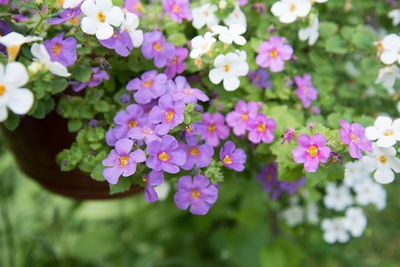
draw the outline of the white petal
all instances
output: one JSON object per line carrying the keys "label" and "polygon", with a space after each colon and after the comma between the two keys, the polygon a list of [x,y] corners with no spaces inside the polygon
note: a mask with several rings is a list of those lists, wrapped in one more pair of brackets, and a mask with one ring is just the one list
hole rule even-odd
{"label": "white petal", "polygon": [[237,89],[239,87],[240,83],[240,82],[239,78],[234,75],[226,75],[229,77],[225,77],[223,83],[223,87],[224,85],[225,90],[229,91],[233,91]]}
{"label": "white petal", "polygon": [[393,135],[389,136],[383,136],[379,139],[378,140],[376,144],[380,147],[384,147],[385,148],[393,146],[396,142],[396,140]]}
{"label": "white petal", "polygon": [[50,60],[50,56],[47,51],[44,45],[42,44],[40,44],[34,43],[31,48],[31,52],[33,56],[37,58],[39,61],[44,62],[49,62]]}
{"label": "white petal", "polygon": [[394,64],[392,63],[396,62],[397,58],[398,55],[397,55],[396,51],[392,50],[385,50],[380,56],[381,61],[385,64]]}
{"label": "white petal", "polygon": [[246,44],[247,41],[246,40],[243,36],[238,36],[234,38],[234,42],[239,45],[242,45]]}
{"label": "white petal", "polygon": [[297,17],[295,13],[293,12],[289,12],[285,13],[279,17],[280,22],[285,23],[291,23],[295,21]]}
{"label": "white petal", "polygon": [[49,62],[47,65],[48,68],[50,72],[56,75],[63,77],[69,77],[70,75],[66,67],[58,62]]}
{"label": "white petal", "polygon": [[378,128],[378,129],[385,130],[390,129],[392,125],[392,119],[390,117],[384,116],[379,116],[374,123],[374,126]]}
{"label": "white petal", "polygon": [[93,35],[94,34],[95,34],[100,25],[100,23],[96,18],[92,17],[84,17],[81,22],[82,31],[87,34]]}
{"label": "white petal", "polygon": [[98,7],[95,5],[94,0],[86,0],[82,3],[81,8],[81,10],[85,15],[90,16],[95,16],[99,11]]}
{"label": "white petal", "polygon": [[109,10],[110,8],[111,10],[112,5],[112,1],[110,0],[96,0],[96,5],[100,10],[105,12]]}
{"label": "white petal", "polygon": [[382,45],[384,49],[392,49],[398,47],[400,43],[400,36],[399,36],[396,34],[390,34],[386,36],[385,37],[382,41]]}
{"label": "white petal", "polygon": [[4,106],[2,107],[0,107],[0,122],[2,122],[6,120],[8,116],[8,112],[6,107]]}
{"label": "white petal", "polygon": [[382,132],[379,130],[374,126],[371,126],[366,128],[365,133],[366,138],[370,140],[374,140],[380,138],[382,136]]}
{"label": "white petal", "polygon": [[311,1],[307,0],[302,0],[304,1],[298,1],[298,4],[296,5],[296,9],[295,11],[297,16],[299,17],[303,17],[307,16],[311,9]]}
{"label": "white petal", "polygon": [[388,162],[389,166],[393,169],[394,172],[399,173],[400,171],[400,159],[394,157],[387,160],[390,162]]}
{"label": "white petal", "polygon": [[131,38],[134,45],[134,47],[138,47],[142,45],[143,41],[143,31],[141,30],[137,30],[132,33],[131,34]]}
{"label": "white petal", "polygon": [[218,68],[216,68],[212,69],[209,73],[209,78],[211,82],[215,84],[219,84],[222,81],[223,77],[223,72],[222,70]]}
{"label": "white petal", "polygon": [[375,179],[378,183],[385,184],[393,182],[395,176],[394,175],[393,171],[392,171],[389,169],[379,169],[375,172],[374,177]]}
{"label": "white petal", "polygon": [[109,38],[113,35],[114,31],[114,29],[110,25],[105,23],[101,23],[99,26],[99,27],[96,32],[96,37],[100,40],[105,40]]}
{"label": "white petal", "polygon": [[367,171],[371,172],[377,168],[378,164],[377,159],[371,156],[364,156],[362,159],[363,168]]}
{"label": "white petal", "polygon": [[106,13],[105,12],[106,19],[106,23],[110,24],[117,27],[120,26],[123,20],[123,13],[120,7],[115,6],[111,8],[111,10]]}
{"label": "white petal", "polygon": [[34,98],[34,97],[31,91],[27,89],[15,89],[8,92],[8,96],[9,98],[7,104],[8,107],[15,113],[20,115],[25,114],[30,110],[33,104]]}
{"label": "white petal", "polygon": [[279,17],[280,16],[284,13],[288,11],[288,9],[287,5],[280,1],[278,1],[273,4],[271,8],[271,12],[274,13],[272,14]]}
{"label": "white petal", "polygon": [[304,29],[300,29],[298,35],[299,39],[303,41],[307,40],[309,38],[310,34],[310,28],[306,28]]}
{"label": "white petal", "polygon": [[3,81],[7,87],[9,86],[15,89],[20,87],[24,85],[28,82],[29,77],[27,71],[25,67],[22,63],[18,62],[12,62],[8,64],[7,63],[4,76]]}

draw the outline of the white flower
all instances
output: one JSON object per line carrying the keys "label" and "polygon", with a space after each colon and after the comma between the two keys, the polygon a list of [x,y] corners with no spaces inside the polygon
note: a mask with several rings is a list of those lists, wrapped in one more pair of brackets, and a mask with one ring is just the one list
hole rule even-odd
{"label": "white flower", "polygon": [[362,182],[354,186],[354,190],[356,194],[356,202],[360,205],[365,206],[370,204],[374,204],[378,209],[383,209],[386,205],[386,192],[383,187],[379,184],[375,183],[372,179],[368,178],[369,179],[366,179]]}
{"label": "white flower", "polygon": [[400,69],[395,65],[391,65],[380,69],[378,75],[377,79],[375,83],[381,83],[384,88],[387,89],[388,93],[391,95],[395,94],[394,83],[395,85],[396,79],[400,78]]}
{"label": "white flower", "polygon": [[318,223],[319,218],[318,215],[318,207],[315,201],[311,203],[307,204],[306,209],[307,221],[312,224],[314,224]]}
{"label": "white flower", "polygon": [[27,83],[29,78],[26,69],[24,65],[18,62],[11,62],[6,65],[5,70],[3,65],[0,62],[0,121],[6,120],[8,115],[7,107],[11,109],[15,113],[21,115],[26,114],[31,108],[33,104],[34,98],[32,92],[29,90],[21,87]]}
{"label": "white flower", "polygon": [[329,0],[311,0],[312,5],[314,2],[320,3],[324,3],[328,1]]}
{"label": "white flower", "polygon": [[324,233],[323,237],[326,242],[330,244],[332,244],[338,241],[338,242],[343,243],[347,242],[349,240],[349,236],[344,226],[344,223],[342,218],[335,218],[333,219],[324,219],[321,224],[321,228],[323,229]]}
{"label": "white flower", "polygon": [[298,36],[300,40],[305,41],[308,39],[308,43],[310,46],[314,45],[317,40],[319,36],[318,30],[319,26],[319,24],[318,15],[310,15],[309,18],[309,24],[310,26],[308,28],[302,29],[299,30]]}
{"label": "white flower", "polygon": [[400,159],[395,157],[396,153],[396,149],[392,147],[388,147],[384,148],[383,147],[379,147],[373,142],[373,153],[369,153],[361,159],[365,170],[372,172],[372,171],[376,170],[374,174],[374,179],[379,183],[385,184],[393,182],[395,176],[393,172],[400,173]]}
{"label": "white flower", "polygon": [[306,17],[310,11],[312,6],[310,0],[282,0],[277,2],[276,2],[272,5],[271,10],[271,11],[275,16],[279,17],[280,22],[285,23],[289,23],[294,22],[297,18],[298,17]]}
{"label": "white flower", "polygon": [[366,171],[363,167],[362,160],[352,162],[348,162],[344,165],[345,169],[344,178],[344,184],[348,187],[353,187],[357,184],[361,182],[369,177],[369,172]]}
{"label": "white flower", "polygon": [[37,36],[23,36],[22,34],[15,32],[10,32],[4,36],[0,37],[0,44],[6,46],[8,55],[10,61],[14,61],[18,54],[21,46],[25,43],[32,42],[40,40],[42,40],[42,38]]}
{"label": "white flower", "polygon": [[239,24],[232,24],[228,27],[230,28],[224,26],[218,25],[212,27],[212,31],[217,34],[219,35],[219,40],[227,44],[232,44],[232,41],[233,42],[239,45],[243,45],[246,44],[246,39],[242,36],[240,36],[246,32],[246,28]]}
{"label": "white flower", "polygon": [[49,54],[44,45],[36,43],[32,45],[31,49],[31,53],[35,58],[35,60],[43,65],[45,69],[47,69],[52,73],[59,76],[66,77],[70,76],[70,74],[65,66],[58,62],[52,62]]}
{"label": "white flower", "polygon": [[204,36],[197,36],[191,40],[192,52],[191,50],[190,57],[192,58],[196,58],[210,51],[211,47],[216,41],[217,40],[213,37],[211,32],[206,32]]}
{"label": "white flower", "polygon": [[220,0],[218,4],[219,8],[221,9],[225,9],[227,5],[227,4],[226,0]]}
{"label": "white flower", "polygon": [[142,45],[143,41],[143,31],[139,29],[138,31],[137,28],[139,25],[139,19],[137,15],[133,13],[127,12],[126,12],[124,20],[123,20],[121,28],[129,33],[130,36],[134,47],[138,47]]}
{"label": "white flower", "polygon": [[345,217],[343,223],[344,223],[344,227],[350,232],[352,236],[356,237],[360,237],[364,231],[366,227],[367,223],[367,220],[364,214],[362,209],[358,207],[351,207],[346,210]]}
{"label": "white flower", "polygon": [[370,140],[374,140],[378,139],[376,144],[380,147],[390,147],[394,145],[400,138],[400,119],[395,119],[392,124],[392,119],[386,116],[379,116],[374,123],[374,126],[367,127],[365,133],[366,138]]}
{"label": "white flower", "polygon": [[336,211],[340,211],[344,210],[347,206],[350,206],[353,202],[352,197],[348,188],[344,185],[336,186],[335,183],[330,183],[326,186],[325,190],[327,194],[325,196],[323,200],[324,204],[327,208],[332,209]]}
{"label": "white flower", "polygon": [[166,199],[167,198],[170,191],[170,184],[164,181],[161,185],[155,186],[154,188],[158,196],[158,200],[162,201]]}
{"label": "white flower", "polygon": [[285,221],[288,226],[295,226],[303,222],[304,220],[304,213],[303,209],[299,206],[297,205],[293,205],[286,209],[282,212],[282,215]]}
{"label": "white flower", "polygon": [[83,0],[64,0],[63,3],[63,8],[65,9],[74,8],[81,4]]}
{"label": "white flower", "polygon": [[219,20],[215,15],[214,12],[218,9],[216,5],[212,5],[209,3],[207,3],[199,7],[192,9],[192,13],[193,21],[192,23],[195,28],[198,29],[202,28],[205,25],[210,28],[218,24]]}
{"label": "white flower", "polygon": [[381,43],[383,50],[383,51],[380,56],[381,61],[385,64],[392,64],[396,62],[397,60],[400,64],[400,36],[396,34],[390,34],[386,36],[385,36]]}
{"label": "white flower", "polygon": [[104,40],[109,38],[113,35],[114,31],[113,26],[119,27],[124,19],[123,13],[120,7],[113,6],[111,0],[85,0],[81,6],[81,11],[87,16],[82,19],[81,24],[83,32],[91,35],[95,34],[99,40]]}
{"label": "white flower", "polygon": [[245,14],[241,11],[241,10],[238,3],[235,7],[235,8],[231,14],[226,18],[224,20],[225,25],[227,25],[229,26],[233,24],[239,24],[243,26],[245,29],[247,26]]}
{"label": "white flower", "polygon": [[222,80],[225,90],[230,91],[236,90],[239,87],[240,83],[238,76],[244,76],[248,74],[249,67],[246,61],[247,55],[245,51],[240,51],[240,53],[233,53],[231,52],[225,55],[222,54],[218,55],[214,61],[215,68],[209,72],[209,77],[212,83],[219,84]]}
{"label": "white flower", "polygon": [[388,13],[388,17],[392,19],[392,22],[393,26],[396,26],[400,24],[400,9],[397,9],[393,10]]}

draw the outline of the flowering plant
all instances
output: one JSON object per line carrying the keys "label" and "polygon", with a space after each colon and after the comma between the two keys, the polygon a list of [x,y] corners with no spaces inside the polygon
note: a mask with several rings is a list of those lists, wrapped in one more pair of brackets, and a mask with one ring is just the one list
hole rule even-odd
{"label": "flowering plant", "polygon": [[[14,131],[23,115],[43,118],[53,110],[68,120],[68,131],[76,133],[76,140],[69,149],[61,150],[56,159],[62,171],[79,169],[98,181],[108,181],[111,194],[127,191],[133,185],[144,187],[146,201],[158,201],[160,188],[171,185],[175,188],[174,200],[177,207],[199,215],[207,214],[216,202],[226,182],[233,179],[257,180],[273,199],[265,202],[279,201],[277,206],[272,206],[288,226],[296,226],[306,221],[312,224],[320,223],[327,243],[346,242],[350,236],[359,237],[366,226],[366,218],[360,206],[375,204],[378,209],[385,208],[386,192],[381,184],[392,183],[400,169],[400,160],[396,154],[400,137],[400,120],[389,118],[397,116],[396,102],[400,95],[396,91],[400,59],[400,37],[394,28],[400,21],[398,14],[391,12],[393,1],[367,1],[361,6],[352,6],[350,1],[279,0],[270,5],[254,1],[213,0],[206,3],[183,0],[165,0],[146,3],[135,0],[35,0],[0,1],[2,16],[1,26],[0,119],[5,127]],[[389,24],[388,13],[394,25]]]}

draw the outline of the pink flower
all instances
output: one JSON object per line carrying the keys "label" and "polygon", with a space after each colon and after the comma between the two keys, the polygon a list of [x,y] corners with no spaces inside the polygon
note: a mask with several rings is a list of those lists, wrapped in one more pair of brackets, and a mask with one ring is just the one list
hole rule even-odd
{"label": "pink flower", "polygon": [[258,48],[258,54],[256,58],[256,62],[260,67],[264,68],[269,67],[271,72],[281,72],[284,68],[284,60],[288,60],[292,57],[293,53],[293,48],[289,45],[284,43],[284,40],[279,36],[271,36],[268,42],[266,41],[261,43]]}
{"label": "pink flower", "polygon": [[181,24],[183,19],[187,19],[189,21],[193,20],[192,19],[192,15],[191,11],[189,7],[189,0],[162,0],[162,4],[165,11],[169,14],[171,18]]}
{"label": "pink flower", "polygon": [[308,172],[316,172],[319,165],[319,161],[326,163],[328,160],[331,150],[328,146],[325,146],[327,141],[325,137],[321,134],[316,134],[311,138],[305,134],[301,134],[297,140],[299,147],[294,148],[292,151],[293,158],[296,163],[304,163],[304,169]]}
{"label": "pink flower", "polygon": [[248,137],[251,142],[256,143],[260,143],[261,139],[264,143],[270,143],[274,140],[274,136],[272,132],[276,130],[276,123],[274,119],[265,117],[265,114],[260,113],[258,114],[257,114],[255,118],[250,121],[249,120],[248,126],[249,132],[250,130]]}
{"label": "pink flower", "polygon": [[300,76],[296,76],[295,79],[296,84],[298,88],[297,88],[296,92],[298,97],[302,102],[305,107],[308,108],[311,106],[311,100],[316,100],[318,94],[317,90],[313,87],[312,88],[311,76],[308,74],[304,74],[302,79]]}
{"label": "pink flower", "polygon": [[245,134],[249,120],[253,119],[256,115],[258,110],[258,105],[256,102],[252,101],[247,104],[244,100],[239,100],[235,106],[235,110],[228,113],[226,117],[227,125],[233,128],[233,133],[237,136],[241,136]]}
{"label": "pink flower", "polygon": [[371,141],[367,140],[365,136],[365,130],[363,126],[357,123],[350,124],[344,120],[340,120],[340,124],[342,127],[339,132],[340,132],[340,138],[343,143],[349,145],[349,153],[352,158],[356,158],[361,159],[362,155],[360,149],[371,153],[373,152],[372,145]]}
{"label": "pink flower", "polygon": [[229,135],[229,127],[227,127],[224,123],[225,120],[223,115],[219,113],[212,114],[208,113],[204,113],[203,116],[202,122],[205,126],[201,135],[201,139],[203,140],[205,139],[207,144],[208,144],[214,147],[219,145],[219,139],[226,139]]}

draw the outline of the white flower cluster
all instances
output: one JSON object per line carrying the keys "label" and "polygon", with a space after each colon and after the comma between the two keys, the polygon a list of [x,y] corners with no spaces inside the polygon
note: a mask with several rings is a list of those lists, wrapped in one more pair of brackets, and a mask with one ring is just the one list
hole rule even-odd
{"label": "white flower cluster", "polygon": [[317,224],[319,220],[318,213],[318,206],[316,202],[310,201],[309,193],[305,189],[300,191],[304,204],[305,202],[304,208],[300,203],[301,199],[295,195],[290,198],[290,206],[282,211],[281,215],[287,225],[293,227],[301,224],[305,222],[312,224]]}
{"label": "white flower cluster", "polygon": [[[193,16],[193,26],[197,29],[207,26],[211,31],[206,32],[204,36],[198,35],[191,40],[192,49],[190,53],[190,57],[197,60],[197,64],[201,64],[201,56],[205,54],[211,57],[211,49],[213,45],[217,40],[213,36],[218,36],[219,41],[223,42],[226,47],[234,43],[237,45],[245,45],[247,41],[242,35],[246,32],[246,18],[244,14],[237,3],[235,8],[231,14],[224,20],[225,26],[219,25],[219,21],[214,13],[218,10],[218,6],[207,3],[192,10]],[[231,91],[235,90],[239,87],[240,83],[239,77],[247,75],[249,68],[247,61],[247,55],[245,51],[235,50],[237,51],[218,55],[214,61],[214,68],[209,73],[209,77],[212,83],[218,84],[223,80],[223,86],[227,91]]]}
{"label": "white flower cluster", "polygon": [[[396,61],[400,65],[400,36],[396,34],[392,33],[384,37],[381,41],[377,42],[377,46],[378,52],[380,59],[384,64],[389,65],[380,69],[378,75],[376,82],[380,84],[387,90],[390,95],[394,95],[395,91],[394,87],[396,80],[400,78],[400,70],[396,64],[395,66]],[[393,17],[393,24],[400,24],[400,10],[394,10],[388,14],[394,16],[397,14],[396,17]]]}

